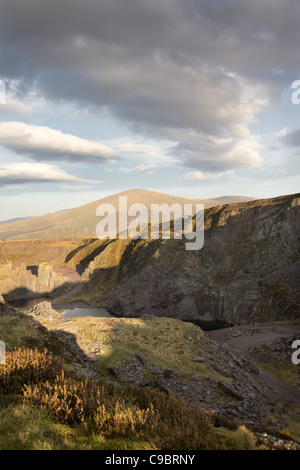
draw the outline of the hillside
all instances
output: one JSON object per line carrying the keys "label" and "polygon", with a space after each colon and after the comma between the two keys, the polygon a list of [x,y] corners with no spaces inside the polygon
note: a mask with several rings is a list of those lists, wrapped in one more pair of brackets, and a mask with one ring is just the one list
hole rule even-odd
{"label": "hillside", "polygon": [[0,449],[86,449],[224,449],[298,449],[299,428],[298,424],[299,406],[291,403],[262,380],[258,368],[249,356],[213,341],[198,327],[190,323],[174,319],[151,317],[140,319],[108,318],[66,318],[52,309],[48,301],[22,313],[8,306],[0,295],[0,336],[9,346],[5,365],[0,371],[0,396],[2,404],[0,412]]}
{"label": "hillside", "polygon": [[[0,411],[0,448],[9,448],[12,440],[17,448],[98,448],[171,449],[189,446],[200,448],[298,448],[299,436],[299,366],[290,363],[291,341],[299,337],[300,295],[300,237],[300,194],[293,194],[277,198],[207,207],[205,211],[205,241],[202,250],[186,252],[184,240],[101,240],[91,237],[55,239],[9,240],[0,242],[0,291],[7,300],[48,295],[52,302],[43,302],[21,313],[9,308],[0,295],[0,337],[12,348],[21,347],[24,353],[16,352],[16,361],[30,353],[27,348],[46,348],[54,357],[64,359],[64,376],[56,376],[52,385],[39,380],[25,395],[2,397],[4,405]],[[80,306],[82,302],[105,308],[115,316],[106,318],[88,317],[66,318],[51,307]],[[192,322],[220,320],[235,324],[232,328],[206,333]],[[90,421],[90,399],[96,408],[105,404],[111,412],[105,412],[108,428],[99,415],[96,421]],[[144,416],[145,404],[155,407],[155,421],[141,426],[135,417]],[[78,392],[86,407],[80,421],[71,398]],[[170,415],[178,425],[173,441],[169,442]],[[124,418],[130,416],[133,432],[124,436]],[[71,410],[76,419],[76,427],[60,410]],[[52,399],[59,388],[67,395],[59,403]],[[202,417],[212,419],[203,434]],[[27,428],[37,421],[34,434]],[[102,388],[99,402],[99,383]],[[24,374],[19,367],[16,374]],[[195,417],[191,428],[191,416]]]}
{"label": "hillside", "polygon": [[101,204],[108,203],[113,205],[118,209],[118,199],[119,195],[128,197],[128,206],[137,203],[145,204],[148,210],[152,204],[159,204],[166,203],[170,205],[176,203],[182,205],[187,203],[200,204],[204,204],[206,207],[235,202],[241,202],[250,200],[250,198],[239,196],[225,196],[220,198],[210,199],[187,199],[167,194],[138,189],[119,193],[76,208],[45,215],[24,220],[19,220],[14,222],[2,223],[0,229],[0,239],[11,240],[63,238],[70,237],[92,237],[96,236],[96,227],[98,220],[96,216],[96,209]]}
{"label": "hillside", "polygon": [[124,255],[118,266],[118,275],[111,269],[107,269],[106,251],[114,251],[111,244],[100,254],[96,257],[83,274],[90,292],[102,291],[99,297],[103,300],[105,286],[111,286],[106,293],[105,305],[111,311],[127,316],[141,316],[145,314],[207,320],[225,320],[235,324],[242,321],[263,321],[288,317],[300,318],[300,249],[299,245],[300,223],[300,199],[298,194],[276,198],[208,208],[205,212],[205,223],[204,246],[201,250],[189,252],[185,250],[184,240],[133,240],[124,251]]}
{"label": "hillside", "polygon": [[93,238],[79,238],[64,240],[36,240],[0,242],[0,292],[10,299],[43,295],[57,296],[69,291],[73,285],[77,285],[75,299],[85,301],[94,306],[106,307],[113,314],[138,317],[146,314],[187,319],[210,320],[223,320],[233,324],[241,322],[264,321],[271,319],[300,318],[299,220],[299,195],[290,195],[277,198],[239,203],[207,208],[205,212],[205,242],[201,251],[185,251],[185,240],[118,240],[101,240]]}

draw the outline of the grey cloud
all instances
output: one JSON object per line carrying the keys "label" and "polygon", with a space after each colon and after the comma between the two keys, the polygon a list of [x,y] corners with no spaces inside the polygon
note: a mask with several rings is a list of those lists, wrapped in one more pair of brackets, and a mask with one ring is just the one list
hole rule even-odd
{"label": "grey cloud", "polygon": [[[298,68],[297,60],[300,31],[298,24],[300,5],[296,0],[182,0],[125,0],[84,0],[53,0],[47,3],[36,0],[2,0],[0,24],[0,71],[6,78],[19,80],[19,93],[25,93],[32,86],[49,99],[70,101],[95,109],[104,109],[121,122],[146,136],[170,139],[178,145],[174,153],[182,163],[200,170],[217,171],[256,165],[259,159],[249,137],[248,127],[261,105],[261,100],[273,103],[279,100],[282,87],[297,78]],[[204,133],[214,139],[228,139],[231,145],[222,159],[219,151],[204,144],[205,150],[201,150]],[[185,145],[192,147],[192,151],[183,150]]]}
{"label": "grey cloud", "polygon": [[300,128],[292,131],[287,131],[280,136],[279,139],[284,146],[291,147],[300,147]]}

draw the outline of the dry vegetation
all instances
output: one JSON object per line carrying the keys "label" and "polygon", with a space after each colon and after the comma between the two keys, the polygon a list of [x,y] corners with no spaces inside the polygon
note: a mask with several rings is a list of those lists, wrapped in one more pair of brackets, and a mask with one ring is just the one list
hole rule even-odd
{"label": "dry vegetation", "polygon": [[[99,449],[119,449],[123,448],[146,449],[254,449],[255,443],[253,435],[247,429],[231,424],[226,429],[212,414],[189,405],[181,399],[158,392],[130,387],[115,387],[85,379],[66,377],[61,369],[61,363],[45,352],[17,349],[9,353],[6,364],[1,366],[0,386],[0,449],[44,449],[67,448],[88,449],[91,445]],[[33,428],[28,426],[33,421]]]}

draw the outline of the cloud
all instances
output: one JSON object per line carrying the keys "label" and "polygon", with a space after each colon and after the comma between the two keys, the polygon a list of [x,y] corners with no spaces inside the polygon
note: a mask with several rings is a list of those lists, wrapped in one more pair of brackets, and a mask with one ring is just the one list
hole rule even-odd
{"label": "cloud", "polygon": [[80,190],[87,190],[95,188],[93,187],[95,186],[83,185],[63,185],[62,184],[61,189],[77,191]]}
{"label": "cloud", "polygon": [[28,183],[42,183],[65,182],[83,182],[100,183],[100,181],[94,181],[82,179],[67,173],[63,170],[54,165],[35,163],[13,163],[9,164],[0,164],[0,186],[25,184]]}
{"label": "cloud", "polygon": [[276,134],[276,135],[281,144],[287,147],[300,147],[300,128],[291,131],[286,128],[285,128]]}
{"label": "cloud", "polygon": [[7,98],[5,104],[0,106],[0,116],[10,116],[15,115],[13,116],[20,115],[26,115],[30,114],[32,110],[30,106],[29,105],[15,99],[11,98]]}
{"label": "cloud", "polygon": [[262,159],[258,152],[259,145],[255,138],[250,136],[245,139],[239,139],[230,137],[226,138],[217,138],[212,136],[200,135],[191,135],[189,142],[182,142],[170,149],[170,153],[177,156],[178,160],[180,160],[190,167],[205,172],[212,172],[225,171],[233,169],[248,168],[256,167],[261,165]]}
{"label": "cloud", "polygon": [[170,155],[168,155],[162,151],[162,149],[158,145],[143,144],[131,142],[121,142],[123,143],[111,144],[112,148],[119,154],[123,153],[127,156],[136,156],[144,158],[151,159],[152,162],[157,161],[164,161],[169,162],[173,160]]}
{"label": "cloud", "polygon": [[4,122],[0,124],[0,144],[18,154],[29,156],[33,159],[39,162],[46,161],[61,161],[74,162],[97,163],[109,163],[117,159],[115,151],[104,145],[96,142],[92,142],[69,134],[65,134],[58,130],[52,129],[48,127],[31,125],[20,122]]}
{"label": "cloud", "polygon": [[133,168],[128,168],[122,167],[120,168],[120,172],[125,173],[139,172],[140,173],[149,173],[154,171],[157,167],[155,164],[149,165],[145,165],[141,164]]}
{"label": "cloud", "polygon": [[195,171],[193,172],[188,172],[185,177],[186,180],[191,180],[189,181],[196,180],[202,180],[200,181],[207,180],[215,180],[219,178],[225,174],[227,172],[211,173],[206,173],[199,171]]}
{"label": "cloud", "polygon": [[[232,0],[228,1],[194,0],[128,0],[124,9],[124,0],[84,0],[54,0],[48,3],[37,0],[2,0],[1,5],[0,32],[0,71],[18,83],[18,93],[23,96],[34,88],[38,94],[53,102],[69,102],[94,110],[101,111],[146,138],[155,138],[172,141],[179,151],[173,155],[183,165],[201,171],[222,171],[229,168],[246,168],[259,164],[260,159],[248,129],[256,113],[268,106],[279,102],[282,89],[298,77],[298,58],[300,2],[291,0],[286,7],[286,0]],[[114,157],[105,153],[73,152],[63,147],[62,151],[51,150],[56,159],[68,158],[71,162],[84,157],[89,161]],[[203,136],[209,136],[215,142],[227,139],[225,158],[214,145],[203,144]],[[183,147],[195,150],[187,152]],[[38,150],[32,157],[38,158]],[[43,148],[41,154],[48,155]]]}

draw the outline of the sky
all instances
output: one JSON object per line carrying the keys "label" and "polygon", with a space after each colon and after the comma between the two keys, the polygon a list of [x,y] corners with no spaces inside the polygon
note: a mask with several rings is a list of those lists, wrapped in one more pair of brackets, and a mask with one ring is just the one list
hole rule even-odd
{"label": "sky", "polygon": [[124,190],[140,188],[193,198],[209,198],[227,195],[241,195],[256,198],[272,197],[299,192],[300,184],[300,53],[300,1],[294,0],[130,0],[0,0],[0,220],[39,215],[79,206]]}

